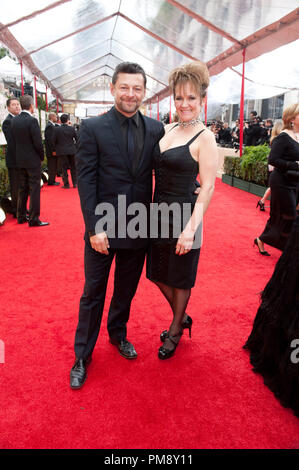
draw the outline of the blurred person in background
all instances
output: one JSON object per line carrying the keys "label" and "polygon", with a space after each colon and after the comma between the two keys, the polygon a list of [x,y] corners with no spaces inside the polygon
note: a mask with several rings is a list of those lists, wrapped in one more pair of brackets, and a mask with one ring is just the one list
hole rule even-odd
{"label": "blurred person in background", "polygon": [[14,149],[11,144],[11,122],[14,117],[18,115],[21,111],[21,107],[18,99],[14,97],[8,99],[6,103],[8,114],[2,124],[2,129],[7,143],[5,155],[6,160],[6,164],[8,171],[11,199],[11,212],[14,218],[18,217],[17,216],[17,203],[18,199],[19,179],[19,172],[16,163],[16,158]]}
{"label": "blurred person in background", "polygon": [[254,243],[258,248],[260,254],[269,256],[268,252],[264,250],[264,243],[274,247],[280,250],[283,250],[295,219],[298,194],[299,174],[299,102],[286,108],[283,113],[283,127],[280,133],[273,140],[270,153],[268,159],[269,164],[273,165],[274,169],[271,173],[270,178],[271,197],[270,206],[270,216],[263,232],[258,238],[255,238]]}
{"label": "blurred person in background", "polygon": [[[270,145],[271,145],[275,137],[281,132],[283,125],[283,124],[282,120],[277,120],[279,121],[276,121],[272,129],[271,133],[270,142],[269,140]],[[268,186],[268,187],[263,196],[257,203],[256,207],[260,207],[260,211],[265,211],[265,201],[269,198],[271,193],[271,189],[270,186]],[[270,175],[274,168],[272,165],[268,164],[268,185],[269,185],[270,179]]]}

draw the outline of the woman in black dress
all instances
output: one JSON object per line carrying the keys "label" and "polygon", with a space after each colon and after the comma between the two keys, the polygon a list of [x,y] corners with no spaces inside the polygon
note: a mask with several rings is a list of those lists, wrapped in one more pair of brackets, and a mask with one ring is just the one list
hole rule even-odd
{"label": "woman in black dress", "polygon": [[[147,261],[147,277],[159,287],[172,309],[173,318],[168,331],[164,331],[161,336],[164,345],[160,347],[158,355],[160,359],[166,359],[173,355],[184,329],[188,328],[191,333],[192,319],[185,312],[196,277],[200,248],[200,238],[202,218],[207,209],[213,194],[218,162],[218,154],[214,134],[205,127],[199,118],[209,82],[208,68],[200,61],[175,69],[170,75],[170,86],[173,92],[176,110],[179,118],[179,122],[170,124],[165,127],[165,134],[157,146],[154,155],[155,183],[154,206],[165,209],[156,213],[158,226],[157,236],[152,236]],[[198,196],[194,193],[196,179],[199,173],[200,179],[200,192]],[[169,233],[165,233],[165,228],[169,229]]]}
{"label": "woman in black dress", "polygon": [[289,179],[287,171],[291,170],[295,172],[299,170],[299,102],[289,107],[283,112],[283,129],[277,137],[273,141],[268,161],[274,168],[270,176],[271,199],[270,206],[270,217],[262,234],[254,240],[254,244],[258,247],[260,254],[269,256],[268,252],[264,250],[264,243],[283,251],[288,236],[292,228],[296,215],[296,191],[298,187],[298,180],[294,179]]}
{"label": "woman in black dress", "polygon": [[[283,124],[282,120],[277,120],[274,124],[274,125],[271,132],[270,140],[269,142],[271,147],[273,141],[281,131],[283,126]],[[265,204],[266,200],[270,197],[271,191],[270,185],[266,190],[263,196],[257,203],[256,207],[259,207],[260,211],[265,211]],[[275,169],[274,168],[273,166],[268,164],[268,185],[271,172]]]}
{"label": "woman in black dress", "polygon": [[295,414],[299,417],[299,216],[297,216],[283,252],[277,263],[274,271],[261,296],[261,303],[254,321],[253,328],[244,348],[250,351],[250,360],[254,371],[262,375],[266,384],[280,401],[283,406],[292,408]]}

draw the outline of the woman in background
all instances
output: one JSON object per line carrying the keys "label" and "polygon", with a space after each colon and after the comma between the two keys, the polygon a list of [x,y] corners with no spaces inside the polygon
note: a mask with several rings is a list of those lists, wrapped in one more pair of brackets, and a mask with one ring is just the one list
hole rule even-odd
{"label": "woman in background", "polygon": [[[273,165],[274,169],[271,173],[270,178],[271,197],[270,208],[270,216],[263,232],[258,238],[255,238],[254,243],[258,248],[260,254],[270,256],[268,252],[264,250],[264,243],[274,247],[280,250],[283,250],[295,219],[296,217],[296,193],[299,179],[295,180],[299,167],[299,102],[286,108],[283,114],[283,129],[273,141],[268,159],[270,165]],[[289,173],[290,169],[292,173],[292,179],[290,179]]]}
{"label": "woman in background", "polygon": [[283,253],[277,263],[274,271],[261,296],[261,303],[254,321],[251,333],[243,348],[250,351],[250,361],[253,367],[253,371],[259,373],[263,376],[265,385],[269,387],[283,406],[292,408],[295,414],[299,417],[299,216],[297,216]]}
{"label": "woman in background", "polygon": [[[272,129],[271,133],[270,142],[270,146],[271,146],[274,139],[281,131],[283,127],[283,123],[282,120],[277,120],[279,121],[276,121]],[[263,196],[258,202],[256,207],[260,207],[260,211],[265,211],[265,201],[269,198],[271,193],[271,190],[270,185],[265,192]],[[270,175],[274,168],[272,165],[268,164],[268,185],[269,183]]]}

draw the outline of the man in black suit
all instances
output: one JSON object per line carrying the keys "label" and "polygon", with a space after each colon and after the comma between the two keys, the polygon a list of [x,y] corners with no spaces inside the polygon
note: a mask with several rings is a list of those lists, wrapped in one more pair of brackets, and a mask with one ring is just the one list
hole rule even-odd
{"label": "man in black suit", "polygon": [[66,189],[70,187],[68,177],[68,168],[70,168],[71,176],[74,189],[77,185],[77,177],[75,163],[75,155],[76,151],[77,135],[74,127],[68,124],[69,116],[66,114],[62,114],[60,118],[61,126],[55,128],[54,139],[54,145],[56,150],[56,154],[60,160],[62,165],[62,175],[64,186],[62,187]]}
{"label": "man in black suit", "polygon": [[20,97],[20,101],[22,112],[11,121],[11,140],[16,156],[16,164],[19,171],[19,186],[17,216],[19,225],[27,222],[26,209],[28,194],[30,194],[29,219],[27,224],[31,227],[48,225],[50,223],[40,221],[39,217],[40,213],[40,191],[41,169],[41,162],[44,158],[44,152],[41,135],[40,127],[36,118],[31,115],[34,113],[34,105],[33,98],[29,95],[24,95]]}
{"label": "man in black suit", "polygon": [[3,122],[2,127],[5,137],[7,143],[5,156],[6,158],[6,165],[8,169],[8,173],[10,186],[11,200],[11,211],[14,217],[17,218],[17,206],[18,196],[19,178],[18,169],[16,165],[16,158],[15,154],[14,149],[11,144],[11,120],[20,113],[21,109],[19,101],[17,98],[9,98],[6,103],[8,111],[8,115]]}
{"label": "man in black suit", "polygon": [[[105,299],[107,283],[112,262],[115,256],[114,291],[109,310],[107,327],[111,343],[115,345],[122,356],[129,360],[138,357],[134,347],[127,339],[127,324],[129,317],[131,302],[135,294],[142,271],[148,243],[148,238],[130,238],[123,223],[115,225],[115,238],[98,226],[102,224],[101,216],[97,215],[101,203],[109,203],[115,210],[115,222],[121,217],[131,203],[139,203],[149,209],[152,196],[152,162],[154,146],[164,134],[164,128],[162,123],[142,115],[138,110],[145,95],[146,85],[146,76],[144,71],[138,64],[122,63],[117,66],[112,79],[111,92],[114,97],[115,105],[109,112],[101,116],[83,121],[80,130],[79,149],[76,156],[78,176],[78,188],[85,225],[85,284],[83,294],[80,301],[79,320],[75,337],[75,351],[76,359],[70,374],[70,384],[72,389],[79,389],[84,384],[86,377],[86,368],[90,360],[99,333]],[[125,199],[123,211],[118,208],[118,199],[120,195]]]}
{"label": "man in black suit", "polygon": [[245,122],[244,137],[244,141],[246,146],[254,146],[258,145],[258,140],[260,139],[261,135],[261,128],[259,122],[259,118],[256,111],[252,111],[250,114],[250,118],[249,123]]}
{"label": "man in black suit", "polygon": [[48,186],[53,185],[57,186],[61,183],[55,181],[57,170],[57,158],[55,150],[54,142],[54,138],[55,128],[57,120],[57,114],[52,111],[49,115],[49,119],[45,129],[45,145],[48,167],[48,173],[49,177],[48,182]]}

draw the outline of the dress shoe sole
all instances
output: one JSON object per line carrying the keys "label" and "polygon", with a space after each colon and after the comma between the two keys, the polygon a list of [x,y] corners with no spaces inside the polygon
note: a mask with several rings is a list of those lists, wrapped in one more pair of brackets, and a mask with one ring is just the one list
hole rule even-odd
{"label": "dress shoe sole", "polygon": [[120,355],[125,358],[131,360],[137,359],[137,354],[133,356],[130,356],[126,355],[123,353],[118,349]]}

